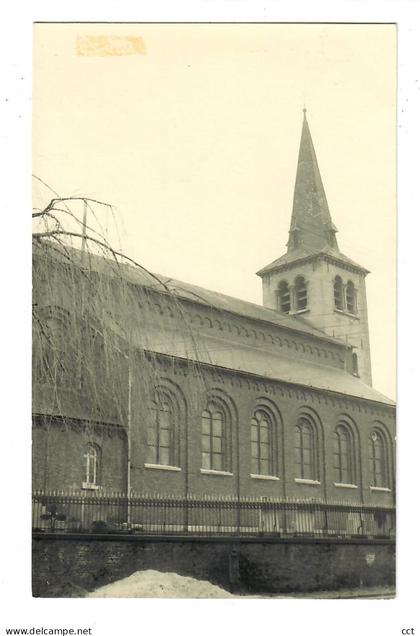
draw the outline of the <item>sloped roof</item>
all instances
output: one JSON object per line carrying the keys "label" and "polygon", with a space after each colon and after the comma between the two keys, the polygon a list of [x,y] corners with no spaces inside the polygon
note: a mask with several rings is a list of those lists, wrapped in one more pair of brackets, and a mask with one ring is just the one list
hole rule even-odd
{"label": "sloped roof", "polygon": [[200,303],[213,308],[255,320],[262,321],[284,328],[298,332],[303,335],[309,335],[319,339],[330,342],[339,346],[345,346],[342,341],[338,340],[327,335],[322,331],[312,326],[301,317],[285,315],[275,310],[247,301],[243,300],[174,279],[170,279],[160,276],[160,277],[167,287],[179,297],[187,300]]}
{"label": "sloped roof", "polygon": [[[158,318],[151,325],[139,321],[134,311],[128,312],[138,328],[131,330],[134,346],[160,354],[211,365],[230,370],[247,373],[265,378],[323,390],[391,405],[393,402],[343,369],[311,362],[306,359],[299,359],[281,349],[271,349],[243,343],[217,335],[210,335],[203,330],[190,328],[186,323],[172,322],[160,323]],[[111,276],[121,276],[129,282],[164,294],[174,293],[176,297],[258,321],[262,321],[314,337],[322,341],[327,340],[345,350],[346,345],[309,325],[300,317],[286,316],[267,308],[193,285],[149,273],[145,270],[129,265],[118,265],[113,261],[89,253],[88,257],[91,270]],[[73,250],[75,260],[81,252]],[[52,253],[53,258],[61,258],[56,253]]]}
{"label": "sloped roof", "polygon": [[[155,273],[150,273],[146,270],[126,263],[118,264],[113,260],[89,253],[87,257],[89,261],[89,265],[92,270],[112,276],[124,276],[125,280],[134,284],[149,288],[161,293],[173,293],[180,298],[222,311],[259,321],[263,321],[277,326],[332,343],[343,348],[347,347],[342,341],[327,335],[322,331],[311,325],[303,317],[283,314],[275,310],[247,301],[171,278]],[[81,259],[79,250],[71,249],[76,258]]]}

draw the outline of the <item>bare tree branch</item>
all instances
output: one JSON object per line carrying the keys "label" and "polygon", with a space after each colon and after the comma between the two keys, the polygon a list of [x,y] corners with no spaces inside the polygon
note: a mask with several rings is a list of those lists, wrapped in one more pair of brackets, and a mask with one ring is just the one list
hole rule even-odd
{"label": "bare tree branch", "polygon": [[78,238],[86,238],[86,240],[91,241],[107,250],[109,250],[114,257],[118,266],[120,266],[120,264],[116,258],[117,256],[130,262],[156,280],[159,284],[163,286],[168,293],[171,293],[170,288],[156,275],[151,272],[146,268],[136,261],[127,256],[123,253],[113,249],[109,245],[102,241],[88,235],[84,236],[83,234],[75,232],[62,230],[51,230],[53,231],[41,232],[36,232],[32,234],[35,239],[53,238],[62,235]]}

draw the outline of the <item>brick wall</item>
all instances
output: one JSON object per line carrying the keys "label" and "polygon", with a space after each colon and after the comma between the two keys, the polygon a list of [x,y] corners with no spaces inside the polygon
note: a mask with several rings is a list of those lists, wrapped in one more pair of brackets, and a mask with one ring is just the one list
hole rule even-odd
{"label": "brick wall", "polygon": [[[310,498],[383,505],[394,505],[394,450],[395,422],[393,409],[360,400],[331,395],[238,374],[203,368],[199,376],[192,366],[174,364],[173,360],[148,361],[144,357],[133,380],[131,446],[132,458],[131,483],[133,491],[141,493],[206,494]],[[82,480],[84,445],[90,440],[102,448],[102,487],[114,490],[125,490],[127,478],[126,445],[125,434],[121,427],[96,425],[87,427],[84,422],[74,423],[51,419],[48,426],[36,426],[34,430],[33,460],[34,488],[78,488]],[[147,467],[147,421],[151,417],[149,407],[150,393],[155,385],[166,386],[179,406],[176,423],[177,471]],[[204,474],[201,469],[201,413],[205,409],[208,395],[215,395],[225,402],[230,414],[230,440],[232,461],[229,474]],[[255,408],[262,405],[271,409],[275,419],[276,438],[275,479],[259,479],[251,476],[250,437],[250,421]],[[295,482],[294,445],[294,426],[300,413],[311,414],[317,430],[318,483],[307,484]],[[338,420],[345,420],[352,433],[354,452],[354,488],[336,487],[333,463],[333,436]],[[371,489],[367,449],[370,432],[374,426],[383,429],[387,441],[389,490],[375,490]],[[35,418],[37,424],[46,418]]]}
{"label": "brick wall", "polygon": [[38,416],[34,418],[32,453],[33,490],[79,490],[86,479],[86,462],[85,457],[87,444],[93,444],[100,449],[100,473],[98,481],[104,489],[122,492],[126,489],[127,476],[126,461],[127,456],[125,432],[116,427],[58,418]]}
{"label": "brick wall", "polygon": [[[193,370],[162,360],[155,376],[155,381],[161,384],[168,383],[184,405],[179,424],[179,457],[181,473],[145,468],[147,406],[146,399],[134,398],[133,412],[137,414],[133,419],[132,440],[132,459],[133,463],[132,486],[135,491],[184,493],[240,494],[246,496],[260,496],[314,498],[391,506],[394,502],[393,474],[395,422],[393,409],[369,404],[365,401],[331,396],[318,392],[283,386],[279,383],[208,369],[203,370],[200,378],[195,375]],[[231,444],[232,456],[231,475],[203,474],[201,470],[201,413],[205,409],[208,395],[216,395],[225,401],[231,416]],[[260,405],[270,407],[276,419],[276,480],[268,480],[251,477],[250,436],[250,421],[255,408]],[[319,484],[309,485],[295,482],[294,445],[294,426],[300,413],[310,413],[317,427]],[[355,466],[354,488],[336,487],[333,466],[333,434],[339,420],[345,420],[353,434]],[[385,433],[388,445],[389,490],[371,490],[367,450],[368,440],[372,427],[379,424]]]}
{"label": "brick wall", "polygon": [[108,583],[121,579],[139,570],[155,569],[164,572],[172,572],[210,581],[226,588],[230,587],[229,564],[233,550],[239,560],[239,580],[234,585],[243,591],[266,593],[276,593],[293,591],[306,592],[310,591],[368,586],[393,585],[395,581],[395,548],[393,544],[331,542],[316,543],[299,540],[278,542],[258,541],[236,543],[232,541],[179,540],[175,541],[108,540],[92,537],[85,539],[40,537],[33,540],[33,596],[69,596],[80,588],[90,591]]}

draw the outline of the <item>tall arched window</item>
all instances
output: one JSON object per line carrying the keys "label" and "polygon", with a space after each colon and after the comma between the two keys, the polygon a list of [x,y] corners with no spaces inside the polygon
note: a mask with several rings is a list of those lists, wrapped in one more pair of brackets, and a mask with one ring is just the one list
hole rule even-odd
{"label": "tall arched window", "polygon": [[299,418],[298,423],[295,428],[295,457],[296,477],[302,479],[316,480],[318,476],[317,473],[317,443],[315,429],[313,424],[307,416]]}
{"label": "tall arched window", "polygon": [[369,452],[370,485],[374,487],[388,487],[388,473],[387,450],[387,446],[385,438],[382,432],[375,428],[370,434],[368,446]]}
{"label": "tall arched window", "polygon": [[335,482],[339,483],[352,484],[354,483],[354,458],[353,445],[351,433],[346,425],[340,424],[335,428],[334,439],[334,466]]}
{"label": "tall arched window", "polygon": [[228,414],[219,401],[210,400],[207,405],[206,409],[202,412],[201,420],[202,458],[202,468],[211,470],[222,471],[230,471],[230,457],[229,432],[230,428],[228,420]]}
{"label": "tall arched window", "polygon": [[346,287],[346,310],[350,313],[355,314],[356,312],[356,293],[354,285],[352,281],[348,281]]}
{"label": "tall arched window", "polygon": [[94,444],[88,443],[85,448],[84,459],[85,460],[84,473],[85,480],[83,483],[83,487],[88,488],[97,487],[100,482],[100,450],[98,446]]}
{"label": "tall arched window", "polygon": [[103,388],[106,380],[106,370],[107,362],[105,354],[105,346],[103,333],[95,326],[87,322],[82,322],[80,344],[81,350],[79,360],[80,384],[82,391],[90,393],[90,395],[97,395],[99,391]]}
{"label": "tall arched window", "polygon": [[296,277],[294,289],[295,293],[295,308],[297,311],[301,310],[306,309],[307,305],[307,286],[303,276]]}
{"label": "tall arched window", "polygon": [[150,416],[148,424],[147,447],[147,462],[149,463],[172,466],[176,464],[175,413],[176,415],[175,406],[172,397],[166,392],[162,390],[156,390],[150,408]]}
{"label": "tall arched window", "polygon": [[275,450],[275,425],[273,416],[269,413],[267,409],[258,408],[254,413],[251,423],[251,470],[252,474],[261,475],[269,475],[274,476],[276,473]]}
{"label": "tall arched window", "polygon": [[39,331],[34,338],[34,380],[37,382],[50,384],[57,388],[72,386],[75,381],[76,372],[74,344],[76,329],[72,334],[70,330],[71,324],[69,312],[58,306],[48,306],[40,309],[38,319]]}
{"label": "tall arched window", "polygon": [[343,310],[344,308],[343,288],[343,284],[342,280],[340,276],[336,276],[334,280],[334,300],[335,308],[339,310]]}
{"label": "tall arched window", "polygon": [[278,297],[279,307],[281,312],[287,314],[291,311],[291,306],[290,289],[288,284],[286,281],[282,281],[279,285],[278,292]]}

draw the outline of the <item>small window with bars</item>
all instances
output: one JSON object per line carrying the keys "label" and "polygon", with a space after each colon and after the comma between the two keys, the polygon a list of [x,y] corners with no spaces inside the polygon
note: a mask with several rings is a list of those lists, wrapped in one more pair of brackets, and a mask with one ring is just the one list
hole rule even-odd
{"label": "small window with bars", "polygon": [[94,444],[88,444],[85,449],[84,459],[85,461],[84,474],[84,478],[83,487],[87,488],[98,487],[100,482],[100,450],[98,446]]}
{"label": "small window with bars", "polygon": [[278,297],[279,307],[281,312],[287,314],[291,311],[291,304],[290,289],[288,284],[286,281],[282,281],[279,286],[278,291]]}
{"label": "small window with bars", "polygon": [[342,311],[344,308],[343,287],[343,283],[341,278],[340,276],[336,276],[334,280],[334,300],[335,308]]}
{"label": "small window with bars", "polygon": [[295,284],[295,297],[296,301],[295,305],[297,311],[303,310],[307,308],[307,285],[303,277],[296,277]]}
{"label": "small window with bars", "polygon": [[355,314],[356,312],[356,293],[354,285],[352,281],[348,281],[346,287],[346,308],[349,313]]}

